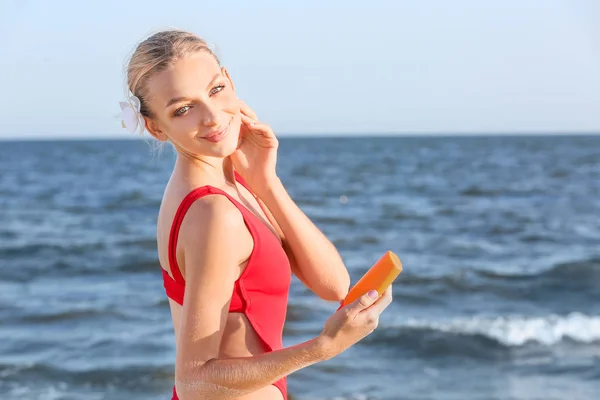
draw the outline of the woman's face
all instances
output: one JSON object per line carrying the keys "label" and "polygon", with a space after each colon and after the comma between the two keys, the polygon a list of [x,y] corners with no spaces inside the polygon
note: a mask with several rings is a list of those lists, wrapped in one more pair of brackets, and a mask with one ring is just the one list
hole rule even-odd
{"label": "woman's face", "polygon": [[240,106],[231,80],[225,69],[221,68],[211,53],[199,51],[176,61],[167,69],[152,76],[147,83],[148,94],[147,103],[154,117],[147,122],[148,131],[159,140],[170,140],[178,151],[195,158],[202,157],[226,157],[233,153],[238,145],[241,120]]}

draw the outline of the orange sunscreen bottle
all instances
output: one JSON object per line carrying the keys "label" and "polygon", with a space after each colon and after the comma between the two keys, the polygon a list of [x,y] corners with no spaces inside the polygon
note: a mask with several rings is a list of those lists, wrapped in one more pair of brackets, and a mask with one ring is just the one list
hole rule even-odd
{"label": "orange sunscreen bottle", "polygon": [[345,306],[353,302],[363,295],[371,290],[376,290],[380,296],[397,277],[402,271],[402,265],[397,255],[390,251],[388,251],[379,259],[351,289],[343,301],[341,306]]}

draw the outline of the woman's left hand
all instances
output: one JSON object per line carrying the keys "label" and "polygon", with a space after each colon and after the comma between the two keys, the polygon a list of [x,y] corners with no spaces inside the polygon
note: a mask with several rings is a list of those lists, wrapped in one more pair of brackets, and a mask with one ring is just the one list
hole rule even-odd
{"label": "woman's left hand", "polygon": [[237,150],[230,156],[235,169],[248,184],[254,193],[260,196],[269,186],[273,181],[277,179],[276,169],[278,141],[270,126],[257,121],[257,116],[244,102],[240,100],[241,120],[242,122],[240,132],[240,143]]}

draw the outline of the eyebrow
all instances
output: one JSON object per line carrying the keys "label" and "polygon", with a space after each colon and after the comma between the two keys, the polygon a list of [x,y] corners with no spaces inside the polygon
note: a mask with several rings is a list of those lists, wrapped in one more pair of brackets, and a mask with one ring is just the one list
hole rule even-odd
{"label": "eyebrow", "polygon": [[[181,97],[175,97],[168,101],[165,107],[166,108],[174,104],[182,101],[189,100],[189,98],[184,96],[179,96]],[[216,73],[213,77],[209,83],[208,83],[207,87],[210,87],[214,82],[217,79],[223,74],[219,73]]]}

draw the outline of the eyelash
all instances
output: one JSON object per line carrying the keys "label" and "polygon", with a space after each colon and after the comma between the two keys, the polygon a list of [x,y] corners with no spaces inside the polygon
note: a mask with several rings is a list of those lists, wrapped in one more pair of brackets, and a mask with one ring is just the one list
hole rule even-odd
{"label": "eyelash", "polygon": [[[183,115],[192,107],[190,106],[185,106],[176,110],[174,114],[174,117],[178,117]],[[225,85],[221,84],[220,84],[211,89],[210,94],[211,95],[217,94],[225,88]]]}
{"label": "eyelash", "polygon": [[[215,86],[210,92],[211,95],[215,94],[221,91],[225,88],[225,86],[224,84],[220,84],[220,85]],[[215,89],[220,89],[218,90],[215,93]]]}

